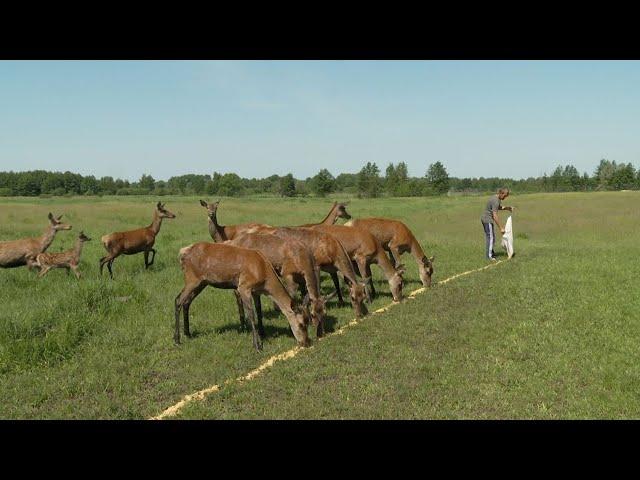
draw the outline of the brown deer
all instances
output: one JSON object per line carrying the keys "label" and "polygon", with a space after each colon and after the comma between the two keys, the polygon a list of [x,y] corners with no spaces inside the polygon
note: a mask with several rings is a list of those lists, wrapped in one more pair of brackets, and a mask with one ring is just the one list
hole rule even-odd
{"label": "brown deer", "polygon": [[402,292],[404,267],[400,265],[394,268],[385,253],[381,245],[374,236],[364,230],[342,225],[318,225],[312,228],[334,236],[344,247],[349,257],[354,261],[361,276],[369,285],[370,289],[368,293],[369,301],[375,293],[370,267],[372,263],[376,264],[382,269],[383,273],[389,284],[394,301],[399,302],[402,297]]}
{"label": "brown deer", "polygon": [[[164,205],[158,202],[154,211],[152,223],[147,227],[129,231],[111,233],[102,237],[101,241],[109,254],[100,259],[100,273],[102,274],[104,265],[107,264],[111,279],[113,278],[112,269],[113,260],[122,254],[129,255],[144,252],[145,269],[152,265],[155,259],[156,251],[153,247],[157,236],[164,218],[174,219],[177,216],[166,209]],[[149,252],[153,253],[151,261],[148,260]]]}
{"label": "brown deer", "polygon": [[36,263],[41,269],[38,275],[39,278],[47,274],[50,269],[55,268],[65,268],[68,275],[71,269],[73,270],[78,280],[82,276],[78,269],[81,254],[84,243],[92,239],[88,237],[81,231],[74,247],[68,251],[57,253],[39,253],[36,258]]}
{"label": "brown deer", "polygon": [[414,257],[417,263],[421,280],[424,287],[430,287],[432,275],[434,270],[433,265],[434,257],[427,257],[420,245],[411,231],[404,223],[396,220],[381,218],[364,218],[351,220],[345,223],[345,226],[364,229],[370,233],[381,243],[383,248],[389,253],[392,264],[397,265],[400,261],[400,257],[403,253],[408,252]]}
{"label": "brown deer", "polygon": [[339,202],[334,202],[330,211],[326,217],[319,223],[311,224],[299,225],[302,227],[310,227],[318,225],[331,225],[335,224],[338,218],[351,219],[351,215],[347,214],[346,207],[349,202],[337,203]]}
{"label": "brown deer", "polygon": [[217,223],[217,211],[220,201],[212,203],[208,203],[204,200],[200,200],[200,204],[207,209],[207,214],[209,218],[209,231],[210,235],[215,242],[221,242],[234,239],[238,234],[257,226],[262,226],[265,224],[253,223],[226,226],[222,226]]}
{"label": "brown deer", "polygon": [[62,215],[55,217],[49,212],[48,217],[50,223],[43,235],[38,238],[30,238],[10,241],[0,242],[0,268],[12,268],[26,265],[30,269],[37,267],[36,260],[37,255],[46,251],[53,241],[58,230],[71,230],[73,225],[61,223]]}
{"label": "brown deer", "polygon": [[262,349],[262,332],[258,333],[256,329],[252,304],[262,293],[270,296],[287,318],[296,339],[301,346],[308,346],[310,343],[307,332],[307,319],[304,309],[300,310],[296,305],[272,266],[261,252],[224,243],[199,242],[181,249],[179,255],[180,264],[184,274],[185,285],[175,300],[175,327],[174,340],[176,344],[180,343],[179,321],[181,309],[183,313],[184,332],[187,337],[191,336],[189,328],[189,311],[190,305],[197,295],[208,285],[216,288],[237,290],[242,300],[245,312],[249,318],[253,332],[253,344],[257,351]]}
{"label": "brown deer", "polygon": [[[296,239],[311,249],[317,266],[322,270],[330,274],[335,284],[338,280],[337,272],[341,273],[349,286],[351,303],[357,318],[360,318],[368,313],[364,301],[366,297],[365,285],[357,281],[356,273],[349,257],[343,246],[332,236],[322,232],[307,228],[289,227],[272,227],[258,226],[248,230],[248,233],[257,232],[271,234],[283,239]],[[340,305],[344,304],[339,285],[336,291]]]}
{"label": "brown deer", "polygon": [[[325,313],[325,303],[331,296],[324,298],[320,295],[319,286],[319,270],[316,264],[311,250],[301,242],[292,238],[284,239],[271,235],[256,233],[244,233],[237,236],[232,240],[225,243],[245,248],[259,250],[272,265],[281,278],[290,295],[293,297],[299,286],[305,298],[303,306],[311,305],[310,311],[312,323],[317,329],[317,336],[321,337],[324,331],[323,320]],[[257,302],[256,306],[259,328],[262,328],[262,311],[261,304]]]}

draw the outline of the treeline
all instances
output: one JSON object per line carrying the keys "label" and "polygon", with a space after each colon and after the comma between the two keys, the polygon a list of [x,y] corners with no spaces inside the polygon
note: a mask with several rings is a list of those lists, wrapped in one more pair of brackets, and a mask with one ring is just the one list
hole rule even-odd
{"label": "treeline", "polygon": [[463,178],[450,177],[444,165],[440,162],[431,163],[423,177],[409,177],[406,163],[389,164],[383,174],[375,163],[368,162],[358,173],[342,173],[335,177],[326,169],[321,169],[315,176],[304,179],[295,179],[291,173],[283,176],[275,175],[261,179],[253,178],[243,178],[234,173],[192,174],[171,177],[167,181],[156,180],[150,175],[144,174],[136,183],[107,176],[99,178],[68,172],[49,172],[42,170],[22,172],[0,172],[0,196],[127,195],[184,195],[239,196],[262,194],[286,196],[325,196],[331,193],[342,193],[367,197],[390,196],[428,196],[459,192],[466,193],[478,193],[491,192],[505,186],[519,193],[640,189],[640,170],[636,170],[633,165],[602,159],[591,176],[586,171],[581,175],[573,165],[559,166],[549,175],[517,180],[497,177]]}

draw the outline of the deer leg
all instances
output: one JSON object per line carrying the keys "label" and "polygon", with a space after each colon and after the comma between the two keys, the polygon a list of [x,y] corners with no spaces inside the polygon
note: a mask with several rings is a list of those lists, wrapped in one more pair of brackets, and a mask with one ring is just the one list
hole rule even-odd
{"label": "deer leg", "polygon": [[256,329],[255,320],[252,301],[252,293],[250,289],[240,287],[238,291],[241,297],[245,312],[248,317],[251,324],[253,335],[253,342],[254,348],[258,351],[262,350],[262,340],[259,335]]}
{"label": "deer leg", "polygon": [[261,296],[257,292],[252,294],[258,321],[258,331],[259,335],[263,338],[265,337],[265,333],[262,320],[263,318],[261,302]]}
{"label": "deer leg", "polygon": [[336,271],[335,271],[330,272],[330,273],[332,280],[337,292],[338,299],[338,303],[340,307],[344,306],[345,304],[343,299],[341,289],[340,291],[339,279]]}
{"label": "deer leg", "polygon": [[74,273],[75,274],[77,279],[79,279],[81,278],[81,274],[78,269],[78,267],[77,265],[70,267],[73,269]]}
{"label": "deer leg", "polygon": [[149,254],[149,250],[146,250],[143,252],[144,258],[145,269],[147,269],[150,264],[149,265],[148,258]]}
{"label": "deer leg", "polygon": [[376,294],[373,282],[371,270],[370,265],[368,262],[365,267],[365,271],[367,276],[369,280],[369,284],[371,291],[372,298],[376,296]]}
{"label": "deer leg", "polygon": [[153,265],[154,261],[155,261],[156,251],[156,250],[152,248],[152,249],[149,250],[153,253],[151,260],[151,263],[150,261],[149,265]]}
{"label": "deer leg", "polygon": [[192,302],[195,298],[206,286],[204,283],[197,286],[187,297],[183,305],[183,327],[185,336],[190,337],[192,336],[190,331],[189,318],[189,312],[190,306]]}
{"label": "deer leg", "polygon": [[112,278],[113,280],[112,266],[114,259],[115,258],[111,258],[108,262],[107,265],[111,280]]}
{"label": "deer leg", "polygon": [[399,248],[396,246],[390,246],[390,256],[391,262],[394,268],[396,268],[400,263],[400,258],[401,254]]}
{"label": "deer leg", "polygon": [[[199,287],[199,284],[195,284],[187,284],[181,291],[175,299],[174,306],[175,304],[175,322],[174,341],[176,344],[180,344],[180,312],[183,308],[186,303],[190,303],[195,297],[199,291],[194,295],[192,297],[192,293]],[[187,319],[187,326],[188,324],[188,317]]]}
{"label": "deer leg", "polygon": [[237,290],[233,290],[234,294],[237,304],[239,313],[239,317],[241,328],[245,329],[247,326],[244,309],[243,303],[240,295]]}
{"label": "deer leg", "polygon": [[356,259],[357,263],[357,270],[365,282],[365,288],[369,304],[370,302],[371,304],[373,296],[375,293],[371,288],[371,286],[367,280],[370,280],[370,278],[367,274],[367,263],[366,259],[362,257],[359,257]]}
{"label": "deer leg", "polygon": [[42,267],[39,273],[38,274],[38,278],[40,278],[44,276],[49,271],[51,267]]}

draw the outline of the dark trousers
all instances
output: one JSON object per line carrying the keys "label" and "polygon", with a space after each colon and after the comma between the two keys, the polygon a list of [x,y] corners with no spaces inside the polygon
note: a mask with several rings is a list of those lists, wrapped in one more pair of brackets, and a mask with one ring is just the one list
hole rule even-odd
{"label": "dark trousers", "polygon": [[482,223],[485,235],[485,241],[486,247],[485,252],[488,259],[495,257],[495,254],[493,249],[495,242],[495,228],[493,223],[489,223],[481,222]]}

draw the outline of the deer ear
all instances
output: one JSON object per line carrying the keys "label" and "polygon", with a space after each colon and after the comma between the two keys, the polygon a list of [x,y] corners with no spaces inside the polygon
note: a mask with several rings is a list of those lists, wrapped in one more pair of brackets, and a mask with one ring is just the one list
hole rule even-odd
{"label": "deer ear", "polygon": [[435,256],[431,256],[429,259],[430,262],[433,262],[435,258]]}
{"label": "deer ear", "polygon": [[406,271],[404,264],[399,264],[396,268],[396,272],[400,275],[404,274]]}
{"label": "deer ear", "polygon": [[49,212],[48,217],[49,220],[53,221],[54,219],[54,218],[51,212]]}
{"label": "deer ear", "polygon": [[158,210],[159,209],[161,208],[161,202],[158,202],[156,206]]}
{"label": "deer ear", "polygon": [[63,215],[62,214],[57,217],[57,221],[60,221]]}
{"label": "deer ear", "polygon": [[207,203],[203,200],[200,200],[200,202],[201,206],[206,207],[207,207]]}

